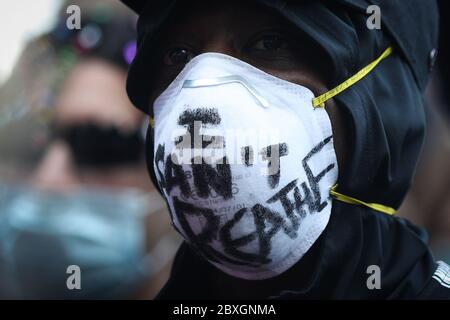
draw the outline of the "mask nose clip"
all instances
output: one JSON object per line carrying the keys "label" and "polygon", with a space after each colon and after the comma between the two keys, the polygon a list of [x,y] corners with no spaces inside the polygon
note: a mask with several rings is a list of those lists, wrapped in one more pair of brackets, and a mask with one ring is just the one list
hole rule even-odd
{"label": "mask nose clip", "polygon": [[195,88],[216,86],[221,85],[233,83],[238,83],[245,87],[247,90],[255,99],[262,107],[267,108],[270,106],[269,102],[243,77],[238,75],[230,75],[232,76],[227,76],[210,78],[206,78],[194,80],[185,80],[183,84],[182,88]]}

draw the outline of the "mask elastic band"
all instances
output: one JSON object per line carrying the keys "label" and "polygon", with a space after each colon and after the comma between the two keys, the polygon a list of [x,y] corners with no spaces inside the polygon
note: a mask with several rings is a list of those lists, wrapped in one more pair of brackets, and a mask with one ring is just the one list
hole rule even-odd
{"label": "mask elastic band", "polygon": [[337,184],[332,187],[330,191],[330,195],[337,200],[343,202],[354,205],[360,205],[368,207],[376,211],[377,211],[390,215],[394,215],[396,211],[394,208],[386,206],[381,204],[375,203],[368,203],[340,193],[336,191],[337,185]]}
{"label": "mask elastic band", "polygon": [[340,84],[336,87],[325,93],[313,99],[312,102],[314,108],[322,107],[323,109],[325,106],[325,102],[347,89],[354,84],[359,81],[371,72],[381,61],[389,56],[393,51],[392,47],[388,47],[377,59],[362,69],[344,82]]}

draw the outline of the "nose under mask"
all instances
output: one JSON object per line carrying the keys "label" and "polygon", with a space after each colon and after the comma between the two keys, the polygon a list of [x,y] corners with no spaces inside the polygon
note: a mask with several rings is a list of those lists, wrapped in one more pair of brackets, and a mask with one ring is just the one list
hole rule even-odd
{"label": "nose under mask", "polygon": [[174,227],[202,256],[222,271],[235,277],[253,280],[270,278],[279,275],[297,263],[312,246],[324,230],[329,220],[332,206],[330,191],[337,181],[338,169],[330,120],[324,108],[315,108],[312,104],[315,95],[308,88],[279,79],[235,58],[217,53],[205,53],[193,59],[154,103],[153,155],[156,178],[169,207]]}

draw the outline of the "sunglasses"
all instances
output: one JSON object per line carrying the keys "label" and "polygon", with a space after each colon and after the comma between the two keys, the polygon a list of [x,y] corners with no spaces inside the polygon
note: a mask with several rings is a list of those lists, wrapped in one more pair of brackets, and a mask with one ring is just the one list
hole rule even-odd
{"label": "sunglasses", "polygon": [[68,145],[72,152],[76,165],[83,167],[96,167],[130,165],[137,164],[142,160],[144,153],[144,139],[140,130],[128,132],[124,132],[113,126],[105,127],[90,123],[85,124],[79,124],[62,127],[54,127],[54,133],[53,138],[62,140]]}

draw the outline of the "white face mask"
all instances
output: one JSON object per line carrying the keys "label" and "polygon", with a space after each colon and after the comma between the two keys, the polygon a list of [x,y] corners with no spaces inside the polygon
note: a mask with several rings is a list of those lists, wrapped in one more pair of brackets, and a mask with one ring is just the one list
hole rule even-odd
{"label": "white face mask", "polygon": [[169,205],[174,226],[191,245],[220,270],[235,277],[253,280],[270,278],[279,275],[298,262],[311,247],[326,227],[331,211],[330,188],[337,182],[338,168],[333,142],[331,124],[325,109],[312,107],[313,93],[307,88],[279,79],[233,57],[216,53],[207,53],[198,56],[188,63],[184,69],[154,104],[154,167],[158,181]]}

